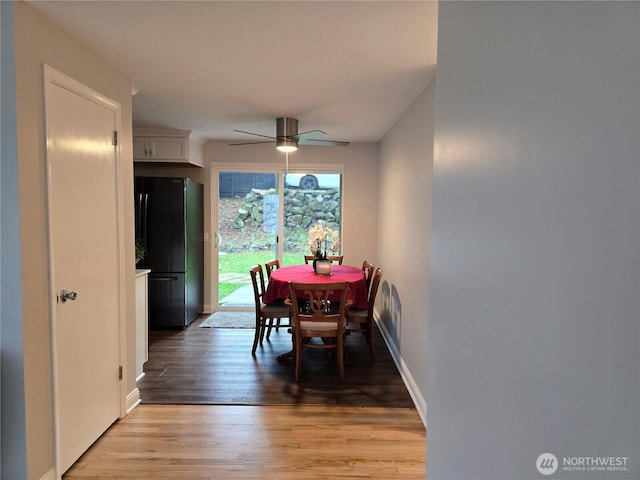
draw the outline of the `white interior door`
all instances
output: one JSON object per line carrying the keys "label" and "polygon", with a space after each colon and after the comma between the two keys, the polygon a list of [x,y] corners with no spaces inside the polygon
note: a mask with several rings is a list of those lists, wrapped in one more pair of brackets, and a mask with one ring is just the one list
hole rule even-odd
{"label": "white interior door", "polygon": [[[113,144],[113,136],[120,118],[119,107],[49,68],[45,75],[49,223],[52,299],[52,318],[56,430],[57,470],[59,475],[67,470],[98,437],[119,417],[121,396],[119,373],[120,359],[119,274],[117,184],[117,151]],[[60,293],[64,290],[72,292],[66,301]]]}

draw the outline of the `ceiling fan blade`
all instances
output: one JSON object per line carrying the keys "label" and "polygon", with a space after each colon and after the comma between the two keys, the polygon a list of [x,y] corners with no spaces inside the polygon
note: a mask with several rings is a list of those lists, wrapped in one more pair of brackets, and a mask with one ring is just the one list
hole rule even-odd
{"label": "ceiling fan blade", "polygon": [[299,144],[305,145],[328,146],[348,146],[351,142],[337,141],[330,140],[308,139],[303,139],[299,141]]}
{"label": "ceiling fan blade", "polygon": [[236,143],[232,143],[228,144],[231,146],[246,145],[260,144],[271,143],[275,143],[275,140],[272,140],[268,141],[264,141],[248,142]]}
{"label": "ceiling fan blade", "polygon": [[321,135],[326,135],[326,132],[318,129],[297,133],[298,120],[293,118],[284,117],[276,119],[276,137],[240,130],[233,130],[236,132],[271,139],[271,141],[241,142],[228,144],[233,146],[254,144],[271,143],[277,143],[279,147],[284,142],[303,145],[332,146],[348,146],[350,142],[327,140],[323,140],[309,137],[315,137]]}
{"label": "ceiling fan blade", "polygon": [[326,135],[326,134],[327,133],[321,130],[309,130],[311,131],[307,131],[299,133],[295,136],[298,140],[302,140],[311,137],[309,136]]}
{"label": "ceiling fan blade", "polygon": [[256,133],[239,130],[233,130],[236,132],[252,135],[267,138],[274,140],[276,140],[276,137],[259,134]]}

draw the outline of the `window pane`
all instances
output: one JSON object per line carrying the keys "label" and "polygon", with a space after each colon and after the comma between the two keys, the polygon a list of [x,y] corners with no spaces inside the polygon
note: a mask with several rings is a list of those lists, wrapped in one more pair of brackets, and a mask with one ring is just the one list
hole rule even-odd
{"label": "window pane", "polygon": [[[295,173],[290,173],[285,176],[284,201],[284,224],[283,265],[291,265],[304,263],[304,255],[310,255],[311,251],[308,245],[308,230],[320,222],[334,231],[340,233],[341,211],[341,174]],[[333,252],[330,240],[326,253],[340,255],[339,244],[337,251]]]}

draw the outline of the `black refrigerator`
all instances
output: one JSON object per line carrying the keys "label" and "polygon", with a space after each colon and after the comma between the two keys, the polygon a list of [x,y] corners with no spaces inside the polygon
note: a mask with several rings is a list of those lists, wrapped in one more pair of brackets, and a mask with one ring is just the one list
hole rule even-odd
{"label": "black refrigerator", "polygon": [[151,270],[148,279],[148,307],[149,329],[185,328],[202,313],[204,298],[204,225],[203,185],[186,178],[136,176],[135,181],[135,203],[136,241],[143,244],[145,251],[144,257],[135,267]]}

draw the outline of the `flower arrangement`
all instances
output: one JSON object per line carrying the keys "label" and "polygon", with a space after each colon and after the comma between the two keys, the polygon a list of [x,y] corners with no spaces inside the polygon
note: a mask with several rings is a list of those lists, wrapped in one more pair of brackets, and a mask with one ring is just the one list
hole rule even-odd
{"label": "flower arrangement", "polygon": [[333,252],[337,252],[340,248],[339,233],[326,226],[323,221],[318,221],[315,226],[311,227],[309,230],[308,245],[312,253],[316,259],[327,259],[327,249]]}

